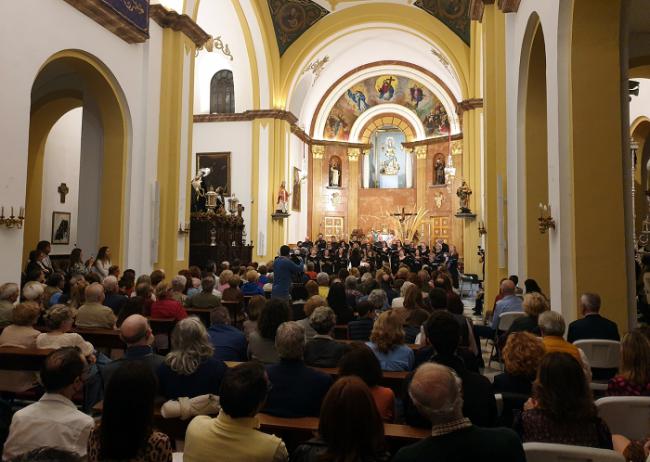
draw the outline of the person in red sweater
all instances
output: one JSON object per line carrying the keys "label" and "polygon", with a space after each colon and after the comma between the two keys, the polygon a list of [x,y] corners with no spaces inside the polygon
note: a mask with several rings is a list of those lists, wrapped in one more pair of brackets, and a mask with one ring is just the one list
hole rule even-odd
{"label": "person in red sweater", "polygon": [[188,315],[182,304],[173,298],[173,292],[170,284],[163,281],[158,284],[155,290],[156,300],[151,307],[151,318],[172,318],[178,321],[187,317]]}

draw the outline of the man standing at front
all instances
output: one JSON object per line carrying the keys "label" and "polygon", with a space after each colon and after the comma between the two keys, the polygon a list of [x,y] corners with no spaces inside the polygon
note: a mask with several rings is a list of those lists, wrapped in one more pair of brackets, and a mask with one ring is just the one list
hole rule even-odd
{"label": "man standing at front", "polygon": [[280,256],[276,258],[273,264],[273,283],[271,296],[274,298],[279,298],[285,300],[289,300],[293,274],[298,274],[303,272],[303,264],[295,264],[289,257],[290,253],[290,249],[286,244],[280,247]]}

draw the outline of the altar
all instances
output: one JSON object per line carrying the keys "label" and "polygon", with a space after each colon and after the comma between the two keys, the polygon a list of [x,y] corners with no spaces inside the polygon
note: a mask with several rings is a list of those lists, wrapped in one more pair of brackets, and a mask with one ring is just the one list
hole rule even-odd
{"label": "altar", "polygon": [[219,263],[223,261],[231,262],[238,260],[240,264],[247,265],[252,261],[252,252],[253,246],[245,243],[244,221],[240,215],[234,214],[229,215],[209,212],[193,212],[191,215],[190,248],[189,261],[190,265],[195,265],[201,268],[205,267],[208,261]]}

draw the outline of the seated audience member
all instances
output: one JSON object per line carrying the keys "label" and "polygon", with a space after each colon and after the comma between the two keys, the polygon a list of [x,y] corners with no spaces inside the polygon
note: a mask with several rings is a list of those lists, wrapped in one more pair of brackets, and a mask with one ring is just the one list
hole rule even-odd
{"label": "seated audience member", "polygon": [[63,292],[63,288],[65,287],[65,277],[63,273],[56,271],[51,274],[48,278],[44,290],[42,298],[44,308],[48,308],[52,305],[56,304],[61,296]]}
{"label": "seated audience member", "polygon": [[318,307],[327,306],[327,302],[320,295],[311,296],[303,306],[303,311],[306,317],[295,322],[302,326],[305,331],[306,342],[314,337],[317,333],[311,325],[310,318],[314,310]]}
{"label": "seated audience member", "polygon": [[541,294],[545,296],[537,282],[533,279],[526,279],[524,282],[525,292],[526,294],[531,293],[537,293]]}
{"label": "seated audience member", "polygon": [[166,276],[165,271],[161,269],[158,269],[151,272],[150,277],[150,283],[154,288],[158,286],[159,284],[165,280]]}
{"label": "seated audience member", "polygon": [[22,300],[26,302],[33,302],[39,305],[40,308],[44,307],[42,302],[44,291],[44,284],[38,281],[29,281],[23,286],[22,293]]}
{"label": "seated audience member", "polygon": [[334,282],[329,289],[327,297],[327,305],[335,312],[338,324],[345,325],[354,318],[353,312],[347,304],[347,297],[344,285],[340,282]]}
{"label": "seated audience member", "polygon": [[533,386],[533,396],[524,406],[524,410],[515,420],[514,428],[519,434],[523,442],[537,442],[584,446],[607,449],[612,449],[612,437],[606,424],[599,418],[589,385],[585,378],[580,361],[570,354],[554,352],[545,354],[538,370],[537,378]]}
{"label": "seated audience member", "polygon": [[369,389],[382,419],[387,422],[392,422],[395,417],[395,394],[390,388],[384,387],[379,385],[382,378],[382,371],[378,360],[374,354],[366,345],[358,343],[352,343],[349,350],[342,358],[339,364],[339,377],[354,375],[362,379]]}
{"label": "seated audience member", "polygon": [[93,265],[94,261],[94,256],[91,255],[89,259],[84,262],[82,255],[82,249],[78,248],[74,248],[70,253],[69,262],[68,273],[70,277],[77,275],[86,276],[90,270]]}
{"label": "seated audience member", "polygon": [[156,377],[147,365],[141,362],[132,361],[124,364],[116,370],[106,388],[101,419],[97,426],[91,432],[88,443],[88,462],[111,461],[123,461],[172,462],[172,449],[169,436],[153,430],[154,402],[157,388]]}
{"label": "seated audience member", "polygon": [[318,274],[315,270],[315,266],[313,262],[310,261],[306,263],[305,267],[306,269],[305,274],[309,279],[313,281],[316,280]]}
{"label": "seated audience member", "polygon": [[369,341],[374,324],[375,314],[374,307],[367,301],[362,301],[357,304],[356,308],[358,319],[348,322],[348,337],[350,340],[365,341]]}
{"label": "seated audience member", "polygon": [[252,332],[256,331],[259,317],[266,303],[266,298],[262,295],[258,295],[251,297],[246,308],[247,315],[247,319],[243,323],[243,330],[247,340]]}
{"label": "seated audience member", "polygon": [[[7,346],[26,348],[36,348],[36,340],[40,332],[33,328],[37,321],[40,315],[40,308],[35,302],[24,302],[15,306],[12,313],[12,317],[13,323],[3,329],[0,335],[0,347]],[[17,371],[1,370],[2,365],[0,363],[0,390],[14,392],[23,392],[37,386],[37,377],[35,373],[30,371]]]}
{"label": "seated audience member", "polygon": [[[469,370],[462,359],[458,354],[458,347],[460,339],[460,326],[451,314],[442,310],[436,310],[425,324],[424,330],[428,341],[433,347],[434,355],[429,358],[427,362],[434,362],[449,367],[454,370],[461,379],[464,399],[463,408],[463,414],[475,425],[483,427],[491,427],[495,425],[497,417],[497,411],[492,384],[486,377]],[[406,421],[411,425],[423,427],[428,423],[422,418],[414,407],[408,394],[404,398],[405,415]],[[408,377],[407,384],[412,379]]]}
{"label": "seated audience member", "polygon": [[50,353],[45,360],[40,372],[40,378],[46,393],[38,401],[16,412],[13,417],[8,437],[3,449],[3,460],[8,460],[38,448],[56,448],[74,453],[81,457],[86,457],[89,435],[94,425],[93,418],[79,411],[71,400],[73,396],[80,392],[83,388],[88,365],[79,350],[73,347],[64,347]]}
{"label": "seated audience member", "polygon": [[201,292],[192,296],[187,298],[184,305],[189,308],[213,308],[220,305],[221,298],[213,293],[214,291],[216,281],[213,276],[206,276],[201,281]]}
{"label": "seated audience member", "polygon": [[222,381],[219,393],[221,410],[216,418],[208,416],[197,416],[189,424],[185,437],[184,462],[203,462],[207,461],[220,462],[242,461],[267,462],[286,462],[288,458],[287,450],[282,440],[276,436],[260,432],[257,415],[265,403],[270,386],[268,378],[262,365],[256,362],[249,362],[232,367],[226,372]]}
{"label": "seated audience member", "polygon": [[304,358],[305,364],[315,367],[336,367],[339,361],[348,348],[346,344],[340,343],[333,339],[332,335],[336,322],[336,316],[334,312],[331,308],[324,306],[316,308],[310,316],[310,323],[316,334],[311,340],[307,341],[305,347]]}
{"label": "seated audience member", "polygon": [[247,282],[242,285],[241,290],[244,296],[250,296],[259,295],[264,296],[264,292],[259,284],[259,274],[255,270],[251,270],[246,273],[246,278]]}
{"label": "seated audience member", "polygon": [[307,291],[307,297],[308,299],[314,296],[319,295],[319,287],[316,281],[311,280],[306,282],[304,286],[306,291]]}
{"label": "seated audience member", "polygon": [[136,314],[144,316],[145,314],[145,300],[140,296],[133,296],[135,297],[130,297],[122,308],[119,314],[115,325],[119,328],[121,326],[125,319],[132,315]]}
{"label": "seated audience member", "polygon": [[589,381],[591,380],[591,372],[588,360],[583,351],[572,344],[566,341],[563,337],[565,330],[565,321],[560,313],[548,310],[539,316],[538,321],[542,335],[542,341],[544,345],[546,353],[557,352],[562,352],[570,354],[582,364],[586,376]]}
{"label": "seated audience member", "polygon": [[230,325],[231,321],[228,310],[222,306],[218,306],[211,311],[210,315],[211,325],[207,332],[214,349],[214,357],[219,360],[224,361],[247,361],[247,341],[242,331]]}
{"label": "seated audience member", "polygon": [[173,291],[171,287],[168,283],[162,282],[157,285],[155,290],[156,300],[151,307],[151,317],[161,319],[173,319],[177,321],[185,319],[188,315],[182,304],[173,298]]}
{"label": "seated audience member", "polygon": [[408,394],[417,409],[432,425],[431,435],[415,444],[401,448],[393,458],[393,462],[418,462],[440,460],[498,462],[526,462],[526,457],[521,443],[513,431],[505,428],[481,428],[464,414],[463,396],[467,397],[467,390],[463,391],[462,382],[452,369],[438,364],[426,363],[417,369],[408,387]]}
{"label": "seated audience member", "polygon": [[366,343],[377,357],[383,371],[408,371],[412,369],[414,362],[414,354],[411,348],[404,344],[404,333],[399,314],[387,311],[380,314],[374,324],[372,332],[370,337],[370,341]]}
{"label": "seated audience member", "polygon": [[213,357],[214,350],[204,325],[197,317],[189,317],[178,322],[172,333],[171,342],[171,350],[167,355],[164,362],[158,369],[159,389],[161,395],[168,399],[176,399],[180,397],[194,397],[206,394],[218,394],[219,386],[226,369],[226,365]]}
{"label": "seated audience member", "polygon": [[104,290],[102,285],[98,283],[93,283],[85,288],[85,303],[79,309],[75,321],[76,326],[84,328],[103,328],[112,329],[115,327],[116,317],[111,308],[103,305],[104,297]]}
{"label": "seated audience member", "polygon": [[222,293],[222,301],[236,302],[243,303],[243,296],[242,292],[239,287],[241,280],[238,275],[234,275],[229,278],[228,286]]}
{"label": "seated audience member", "polygon": [[390,455],[386,452],[383,423],[375,405],[373,398],[366,384],[359,377],[349,376],[340,379],[332,386],[325,397],[320,414],[318,436],[299,446],[292,455],[291,462],[313,462],[323,460],[344,461],[384,462],[390,460]]}
{"label": "seated audience member", "polygon": [[4,327],[12,323],[12,314],[14,306],[18,299],[19,293],[19,288],[17,284],[13,283],[5,283],[0,286],[0,327]]}
{"label": "seated audience member", "polygon": [[46,326],[50,331],[38,335],[36,339],[36,347],[43,349],[56,349],[64,347],[77,347],[90,363],[95,361],[94,352],[95,350],[92,344],[84,340],[82,336],[77,333],[70,332],[74,323],[74,314],[73,309],[65,305],[57,304],[50,308],[44,317]]}
{"label": "seated audience member", "polygon": [[346,296],[347,306],[351,308],[354,311],[356,307],[358,299],[362,296],[361,292],[358,289],[358,278],[352,275],[346,277],[344,282],[346,291]]}
{"label": "seated audience member", "polygon": [[621,347],[620,366],[617,375],[609,381],[607,393],[610,396],[650,396],[650,341],[640,332],[635,330],[625,334],[621,343]]}
{"label": "seated audience member", "polygon": [[514,320],[506,335],[507,336],[515,332],[528,332],[537,336],[541,336],[541,332],[538,323],[538,318],[540,314],[550,309],[548,301],[544,296],[539,293],[528,293],[523,298],[522,307],[525,315]]}
{"label": "seated audience member", "polygon": [[187,284],[188,280],[186,276],[179,274],[178,273],[171,281],[172,298],[183,305],[187,297],[185,293],[187,288]]}
{"label": "seated audience member", "polygon": [[418,287],[413,283],[408,281],[404,281],[399,290],[400,296],[393,298],[391,305],[392,308],[400,308],[404,306],[404,302],[406,291],[411,287]]}
{"label": "seated audience member", "polygon": [[580,298],[580,309],[584,317],[570,323],[568,329],[567,340],[572,343],[578,340],[589,339],[601,339],[619,341],[620,337],[616,323],[601,316],[599,313],[601,306],[601,300],[600,296],[594,293],[583,293]]}
{"label": "seated audience member", "polygon": [[527,332],[516,332],[509,336],[502,353],[504,364],[505,372],[495,376],[493,380],[494,393],[514,393],[530,395],[532,391],[532,384],[535,379],[540,362],[545,353],[544,347],[538,338]]}
{"label": "seated audience member", "polygon": [[388,298],[385,291],[381,289],[374,289],[370,291],[367,300],[373,306],[375,311],[380,312],[389,309],[390,306],[388,302]]}
{"label": "seated audience member", "polygon": [[102,282],[103,288],[104,286],[105,298],[103,304],[111,308],[116,315],[119,313],[122,307],[127,301],[127,297],[119,293],[118,281],[115,276],[107,276]]}
{"label": "seated audience member", "polygon": [[447,310],[447,294],[444,289],[438,287],[434,287],[429,291],[429,295],[428,300],[432,310]]}
{"label": "seated audience member", "polygon": [[278,328],[275,343],[280,360],[280,363],[267,366],[267,371],[272,387],[268,397],[264,412],[273,415],[284,417],[318,416],[322,400],[332,383],[332,379],[329,375],[305,365],[303,361],[305,343],[304,330],[295,322],[283,322]]}
{"label": "seated audience member", "polygon": [[106,386],[115,371],[123,365],[135,361],[141,362],[148,366],[151,371],[156,374],[159,368],[165,361],[165,357],[155,353],[152,347],[154,340],[154,336],[148,321],[145,317],[139,314],[133,314],[125,319],[120,328],[120,337],[127,346],[124,356],[111,362],[103,368],[102,373],[104,380],[104,386]]}
{"label": "seated audience member", "polygon": [[504,279],[500,286],[503,297],[496,303],[492,317],[491,325],[487,326],[476,326],[476,332],[483,338],[494,338],[495,334],[497,331],[500,320],[500,315],[509,312],[523,312],[522,301],[520,298],[515,295],[515,285],[510,279]]}
{"label": "seated audience member", "polygon": [[250,359],[257,360],[265,364],[277,363],[280,359],[275,345],[276,333],[279,326],[290,319],[289,307],[283,299],[272,298],[266,302],[266,304],[260,315],[258,322],[257,330],[249,335],[248,354]]}
{"label": "seated audience member", "polygon": [[329,289],[330,280],[329,276],[326,272],[322,272],[317,275],[316,281],[318,285],[318,293],[322,298],[326,299],[329,293],[330,287]]}

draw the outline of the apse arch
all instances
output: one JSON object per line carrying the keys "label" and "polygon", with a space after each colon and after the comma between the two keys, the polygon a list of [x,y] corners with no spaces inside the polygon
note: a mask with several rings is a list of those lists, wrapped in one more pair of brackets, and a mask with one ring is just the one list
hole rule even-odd
{"label": "apse arch", "polygon": [[[127,168],[131,143],[131,116],[125,96],[117,80],[107,66],[96,57],[82,50],[64,50],[50,56],[37,71],[32,88],[32,101],[30,117],[27,184],[26,191],[23,255],[27,255],[40,236],[43,165],[45,144],[50,131],[56,122],[73,108],[90,105],[96,110],[102,128],[101,147],[102,151],[101,178],[98,186],[99,190],[97,241],[111,248],[116,263],[122,262],[125,256],[127,223],[124,207],[127,198],[129,183]],[[97,249],[86,249],[92,253]]]}
{"label": "apse arch", "polygon": [[413,133],[415,139],[410,141],[419,140],[425,138],[425,133],[423,125],[414,113],[403,106],[396,104],[387,103],[380,105],[371,107],[362,113],[360,117],[355,122],[350,132],[349,142],[362,142],[366,127],[375,119],[385,116],[395,115],[407,122]]}

